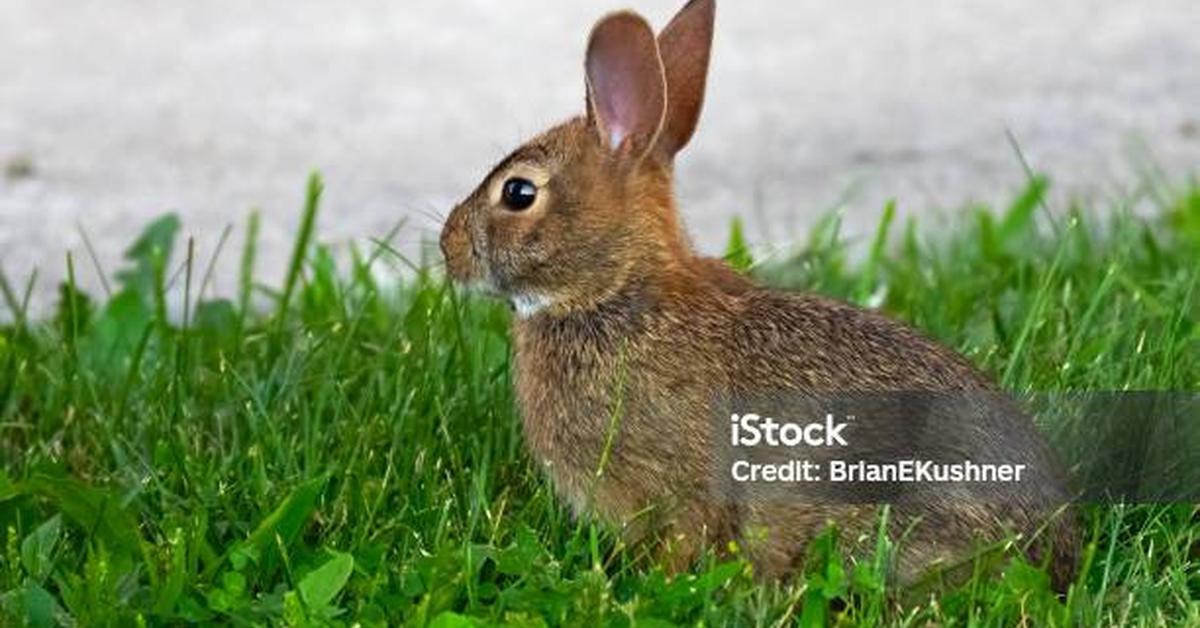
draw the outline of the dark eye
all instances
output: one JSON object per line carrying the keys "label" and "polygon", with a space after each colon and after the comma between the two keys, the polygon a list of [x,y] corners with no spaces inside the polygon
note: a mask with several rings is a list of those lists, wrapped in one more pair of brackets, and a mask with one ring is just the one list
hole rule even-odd
{"label": "dark eye", "polygon": [[537,187],[530,181],[524,178],[514,177],[504,181],[502,192],[502,203],[511,210],[518,211],[528,209],[535,201],[537,194]]}

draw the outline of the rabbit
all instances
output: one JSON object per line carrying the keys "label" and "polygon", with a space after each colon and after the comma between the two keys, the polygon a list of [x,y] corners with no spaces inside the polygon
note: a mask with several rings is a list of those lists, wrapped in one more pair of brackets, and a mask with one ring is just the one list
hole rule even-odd
{"label": "rabbit", "polygon": [[[699,256],[688,238],[673,196],[673,162],[695,132],[703,104],[715,18],[715,0],[690,0],[657,37],[645,19],[630,10],[610,13],[593,26],[585,53],[586,112],[541,133],[503,159],[449,215],[439,238],[448,276],[457,283],[484,288],[512,304],[513,377],[526,447],[570,508],[618,526],[631,542],[657,538],[668,570],[684,571],[707,549],[744,551],[759,578],[783,579],[801,569],[809,542],[833,523],[852,544],[873,541],[884,504],[889,504],[888,533],[901,538],[890,577],[907,584],[968,555],[983,541],[1003,539],[1013,532],[1037,538],[1027,553],[1047,566],[1060,589],[1071,579],[1079,548],[1065,480],[1033,423],[964,358],[885,315],[817,295],[786,293],[763,287],[714,258]],[[1001,399],[998,426],[952,420],[931,405],[930,420],[909,424],[858,423],[858,439],[901,450],[917,432],[934,430],[944,452],[1018,452],[1035,467],[1035,482],[998,500],[974,499],[952,490],[899,492],[872,499],[813,493],[733,495],[717,488],[724,473],[720,444],[726,437],[711,419],[727,410],[720,400],[759,392],[815,396],[843,391],[988,395]]]}

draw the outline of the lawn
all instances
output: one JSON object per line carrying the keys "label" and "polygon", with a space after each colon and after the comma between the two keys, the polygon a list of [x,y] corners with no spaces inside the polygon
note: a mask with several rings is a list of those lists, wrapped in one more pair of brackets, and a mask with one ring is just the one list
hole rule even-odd
{"label": "lawn", "polygon": [[[111,295],[84,295],[75,279],[94,268],[86,256],[74,258],[55,315],[34,321],[24,315],[29,285],[11,276],[0,283],[13,322],[0,330],[0,625],[135,626],[207,622],[240,625],[548,625],[957,625],[1200,624],[1200,510],[1193,504],[1084,505],[1085,552],[1081,573],[1065,597],[1053,593],[1041,568],[1013,559],[996,575],[981,574],[958,588],[923,594],[893,590],[878,568],[891,546],[881,538],[874,556],[842,556],[833,530],[813,546],[802,576],[787,584],[759,584],[744,561],[707,558],[687,575],[669,579],[642,548],[622,546],[604,525],[572,518],[525,454],[511,387],[506,307],[449,288],[433,261],[410,263],[391,246],[404,229],[364,243],[345,260],[321,245],[315,227],[321,188],[314,176],[287,277],[265,279],[255,275],[256,218],[221,250],[242,257],[239,293],[230,300],[202,300],[210,260],[197,258],[172,215],[151,224],[127,251],[125,267],[109,276]],[[873,241],[845,242],[834,215],[820,223],[803,246],[755,261],[733,227],[728,258],[773,285],[821,292],[887,311],[958,349],[1012,391],[1200,390],[1200,186],[1153,184],[1104,205],[1047,208],[1046,180],[1034,178],[1006,208],[965,207],[947,221],[898,224],[886,208]],[[402,285],[381,282],[379,268],[406,269]],[[182,286],[185,306],[173,304],[167,285]]]}

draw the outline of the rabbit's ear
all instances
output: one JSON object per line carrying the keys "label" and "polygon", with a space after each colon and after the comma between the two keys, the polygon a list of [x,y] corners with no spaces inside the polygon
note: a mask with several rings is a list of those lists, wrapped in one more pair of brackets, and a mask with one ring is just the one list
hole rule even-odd
{"label": "rabbit's ear", "polygon": [[657,38],[665,73],[668,93],[668,109],[665,124],[658,142],[659,147],[670,158],[686,145],[695,131],[703,104],[713,34],[715,13],[715,0],[691,0],[676,15]]}
{"label": "rabbit's ear", "polygon": [[664,70],[653,31],[642,17],[632,12],[618,12],[601,19],[592,30],[586,54],[585,69],[587,84],[589,121],[606,147],[625,156],[642,157],[654,146],[665,117],[667,96]]}

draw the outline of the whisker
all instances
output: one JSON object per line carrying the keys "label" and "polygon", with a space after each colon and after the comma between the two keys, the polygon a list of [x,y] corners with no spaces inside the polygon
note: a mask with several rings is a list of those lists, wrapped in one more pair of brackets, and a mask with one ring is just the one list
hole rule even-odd
{"label": "whisker", "polygon": [[419,207],[414,210],[421,216],[430,220],[439,226],[446,222],[447,216],[436,210],[428,207]]}

